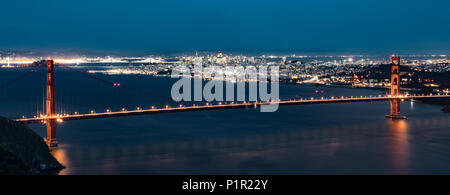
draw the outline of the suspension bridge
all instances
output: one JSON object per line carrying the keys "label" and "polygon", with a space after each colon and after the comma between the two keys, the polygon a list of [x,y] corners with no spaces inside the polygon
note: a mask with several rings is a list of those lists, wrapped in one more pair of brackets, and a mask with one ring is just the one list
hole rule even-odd
{"label": "suspension bridge", "polygon": [[[400,89],[400,57],[392,56],[391,81],[390,95],[350,97],[311,98],[284,101],[282,100],[262,102],[243,102],[239,103],[231,102],[218,102],[213,104],[208,102],[203,105],[198,105],[186,106],[180,105],[176,107],[167,106],[160,108],[155,107],[145,108],[139,107],[135,110],[110,111],[109,109],[102,113],[97,113],[93,110],[88,113],[60,114],[56,112],[55,87],[54,74],[55,76],[55,64],[53,60],[49,59],[46,60],[47,70],[46,101],[45,115],[36,116],[32,118],[25,118],[16,119],[16,121],[27,124],[40,123],[47,125],[47,135],[46,142],[51,148],[58,145],[56,134],[57,124],[66,121],[105,118],[120,117],[140,115],[147,115],[171,113],[186,112],[209,111],[213,110],[242,109],[255,108],[270,104],[278,104],[281,106],[289,106],[315,104],[329,104],[342,103],[390,101],[390,112],[386,117],[392,119],[407,119],[400,112],[400,102],[406,100],[434,99],[443,98],[450,98],[450,95],[402,95]],[[83,72],[77,71],[90,77],[115,86],[120,86],[120,84],[98,78]],[[130,90],[136,90],[132,88],[126,88]]]}

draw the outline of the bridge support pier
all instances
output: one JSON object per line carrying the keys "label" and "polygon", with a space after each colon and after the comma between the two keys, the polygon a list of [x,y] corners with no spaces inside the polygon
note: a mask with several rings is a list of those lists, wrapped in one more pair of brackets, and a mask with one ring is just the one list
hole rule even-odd
{"label": "bridge support pier", "polygon": [[386,115],[386,118],[397,119],[405,119],[408,117],[401,115],[400,110],[400,99],[394,99],[390,101],[391,106],[390,107],[391,111],[389,115]]}
{"label": "bridge support pier", "polygon": [[46,120],[47,130],[47,135],[46,142],[49,147],[56,147],[58,145],[56,137],[56,132],[57,122],[54,120],[48,120],[47,122]]}
{"label": "bridge support pier", "polygon": [[[46,90],[47,88],[46,95],[46,116],[48,117],[52,116],[56,116],[55,92],[54,75],[54,61],[48,58],[47,63],[47,85]],[[48,146],[51,147],[55,147],[58,145],[56,137],[56,133],[57,121],[54,119],[50,119],[45,121],[46,122],[47,130],[47,136],[46,141]]]}
{"label": "bridge support pier", "polygon": [[400,57],[398,57],[392,56],[391,78],[391,83],[390,96],[396,98],[390,100],[390,110],[391,110],[389,115],[386,115],[387,118],[396,119],[406,119],[406,116],[402,116],[400,112],[400,104],[401,100],[397,97],[400,95]]}

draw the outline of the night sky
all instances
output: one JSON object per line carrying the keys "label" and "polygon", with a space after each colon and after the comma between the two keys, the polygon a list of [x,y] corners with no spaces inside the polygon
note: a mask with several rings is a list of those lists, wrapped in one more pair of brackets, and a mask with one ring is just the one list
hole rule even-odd
{"label": "night sky", "polygon": [[418,52],[435,51],[448,52],[450,48],[450,1],[446,0],[323,0],[300,0],[296,1],[280,0],[275,1],[259,0],[252,1],[236,0],[141,0],[16,0],[0,2],[0,49],[40,49],[44,50],[67,49],[115,51],[161,51],[230,50],[243,51],[260,50],[338,52],[352,51],[357,52]]}

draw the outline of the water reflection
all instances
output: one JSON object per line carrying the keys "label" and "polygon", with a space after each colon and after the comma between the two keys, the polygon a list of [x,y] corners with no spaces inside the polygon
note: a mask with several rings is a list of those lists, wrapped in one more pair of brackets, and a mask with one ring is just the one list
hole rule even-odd
{"label": "water reflection", "polygon": [[58,147],[51,149],[51,153],[55,158],[58,161],[64,166],[66,167],[66,169],[62,169],[59,173],[60,174],[65,174],[66,171],[67,173],[67,167],[69,167],[69,169],[71,165],[70,160],[68,156],[68,154],[66,150],[62,148]]}
{"label": "water reflection", "polygon": [[388,125],[389,129],[390,139],[389,145],[392,150],[392,159],[394,171],[403,174],[407,173],[409,166],[409,151],[410,153],[409,146],[409,139],[408,124],[406,120],[390,120]]}
{"label": "water reflection", "polygon": [[411,163],[417,163],[411,156],[411,133],[410,126],[415,128],[414,134],[420,134],[429,130],[426,128],[447,128],[449,124],[449,116],[429,119],[396,120],[383,123],[331,126],[265,134],[259,134],[235,137],[173,141],[173,142],[129,144],[118,147],[114,146],[103,146],[93,147],[62,145],[52,154],[68,168],[58,174],[361,174],[404,174],[411,173]]}

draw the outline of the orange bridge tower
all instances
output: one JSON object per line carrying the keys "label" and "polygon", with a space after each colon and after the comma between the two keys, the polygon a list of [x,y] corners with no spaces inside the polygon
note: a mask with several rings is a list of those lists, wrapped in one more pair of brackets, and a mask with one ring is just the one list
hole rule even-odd
{"label": "orange bridge tower", "polygon": [[400,89],[400,57],[395,57],[393,54],[392,59],[391,76],[391,80],[390,97],[392,98],[390,101],[390,114],[386,116],[387,118],[396,119],[406,119],[406,117],[401,115],[400,112],[400,106],[401,100],[399,97],[401,92]]}
{"label": "orange bridge tower", "polygon": [[[54,61],[48,58],[47,63],[47,77],[46,98],[46,115],[47,117],[56,116],[55,92],[54,73]],[[53,147],[57,146],[56,131],[57,123],[56,119],[49,119],[45,121],[45,122],[47,126],[47,136],[46,141],[48,145],[48,146]]]}

